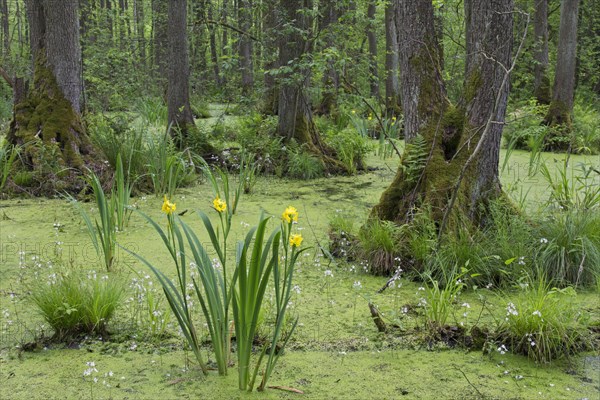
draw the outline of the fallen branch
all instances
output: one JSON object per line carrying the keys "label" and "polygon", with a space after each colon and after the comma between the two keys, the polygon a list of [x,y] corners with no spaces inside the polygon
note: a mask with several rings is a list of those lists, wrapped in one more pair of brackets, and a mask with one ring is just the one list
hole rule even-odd
{"label": "fallen branch", "polygon": [[373,303],[369,302],[368,304],[371,315],[375,324],[376,325],[379,332],[387,332],[387,327],[385,323],[382,318],[381,314],[377,308]]}
{"label": "fallen branch", "polygon": [[293,388],[285,386],[267,386],[271,389],[275,389],[284,391],[291,392],[299,394],[304,394],[304,392],[298,389]]}

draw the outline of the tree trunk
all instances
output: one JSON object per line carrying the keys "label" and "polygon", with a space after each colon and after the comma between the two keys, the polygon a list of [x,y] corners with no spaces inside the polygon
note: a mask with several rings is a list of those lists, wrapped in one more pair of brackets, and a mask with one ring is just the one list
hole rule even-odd
{"label": "tree trunk", "polygon": [[26,2],[30,31],[30,37],[34,74],[34,85],[25,98],[14,106],[14,115],[8,136],[9,142],[24,146],[23,159],[25,166],[37,173],[36,178],[47,188],[53,184],[59,186],[58,180],[55,175],[59,173],[58,169],[68,167],[80,169],[94,166],[91,144],[80,119],[82,88],[81,65],[81,54],[79,38],[78,0],[65,0],[60,2],[32,0]]}
{"label": "tree trunk", "polygon": [[145,24],[144,7],[144,0],[134,0],[134,15],[137,34],[137,40],[138,52],[141,66],[145,67],[147,65],[146,56]]}
{"label": "tree trunk", "polygon": [[163,86],[164,77],[169,76],[167,71],[170,60],[168,60],[169,49],[167,19],[167,8],[168,2],[161,0],[152,0],[152,10],[153,46],[154,66],[156,73],[157,79],[161,82],[161,86]]}
{"label": "tree trunk", "polygon": [[386,81],[385,85],[386,97],[385,102],[387,115],[390,116],[400,113],[400,97],[399,72],[398,38],[397,33],[396,8],[397,4],[397,0],[387,2],[385,9],[386,52],[385,66],[386,70]]}
{"label": "tree trunk", "polygon": [[370,92],[371,96],[378,99],[380,95],[379,92],[379,80],[377,62],[377,38],[375,30],[375,17],[377,0],[369,0],[367,12],[367,34],[369,53],[369,70]]}
{"label": "tree trunk", "polygon": [[[508,92],[505,70],[510,68],[512,33],[512,0],[500,0],[493,3],[470,0],[465,1],[467,20],[466,48],[467,58],[463,98],[457,107],[447,100],[441,69],[441,53],[434,25],[434,12],[431,0],[407,0],[397,3],[402,104],[405,117],[405,136],[408,144],[402,158],[400,167],[390,187],[382,194],[379,204],[372,209],[371,217],[396,222],[400,224],[411,223],[415,210],[428,209],[438,228],[447,231],[461,228],[466,221],[468,228],[476,228],[488,222],[488,203],[502,194],[498,176],[498,164],[500,143]],[[393,264],[382,268],[392,273]],[[452,197],[456,199],[455,206],[450,209]]]}
{"label": "tree trunk", "polygon": [[534,36],[535,44],[533,57],[535,62],[534,69],[534,94],[539,104],[549,104],[551,100],[551,92],[550,81],[548,75],[549,58],[548,53],[548,0],[536,0],[535,4],[534,21]]}
{"label": "tree trunk", "polygon": [[[224,84],[220,71],[219,64],[219,60],[217,51],[216,36],[215,29],[213,24],[209,24],[208,27],[209,31],[210,51],[211,60],[215,79],[215,83],[220,87]],[[207,11],[209,20],[213,20],[213,9],[212,2],[209,2]]]}
{"label": "tree trunk", "polygon": [[[221,45],[222,55],[225,56],[229,55],[229,45],[228,32],[227,28],[223,27],[222,30],[222,38]],[[221,21],[224,26],[228,23],[228,0],[223,0],[222,4],[221,15]]]}
{"label": "tree trunk", "polygon": [[280,75],[278,112],[279,118],[278,133],[286,141],[294,140],[312,153],[319,156],[323,161],[325,168],[330,172],[340,172],[345,171],[344,166],[337,160],[333,150],[324,145],[317,131],[312,118],[312,110],[307,90],[310,79],[310,69],[303,65],[301,60],[308,51],[308,44],[304,37],[311,25],[310,17],[303,10],[312,8],[312,2],[304,0],[281,0],[280,7],[285,23],[281,31],[281,36],[279,42],[279,64],[289,66],[293,71]]}
{"label": "tree trunk", "polygon": [[0,0],[0,11],[2,15],[2,25],[3,59],[6,60],[10,57],[10,43],[9,22],[8,5],[7,0]]}
{"label": "tree trunk", "polygon": [[[167,104],[168,108],[168,125],[171,129],[171,134],[177,146],[181,149],[192,144],[190,139],[193,139],[194,150],[198,151],[202,156],[213,152],[205,137],[201,137],[195,125],[189,98],[189,61],[187,31],[187,0],[170,0],[168,6],[168,35],[169,51]],[[196,134],[191,138],[192,133]]]}
{"label": "tree trunk", "polygon": [[[336,69],[335,58],[330,56],[327,60],[325,70],[323,76],[323,95],[321,103],[317,109],[317,113],[321,115],[330,115],[337,107],[337,99],[340,81],[338,72]],[[336,46],[336,34],[335,30],[339,17],[339,6],[335,0],[328,0],[324,2],[320,30],[325,38],[325,45],[323,50],[325,51]]]}
{"label": "tree trunk", "polygon": [[262,113],[268,115],[276,115],[278,111],[278,104],[279,94],[275,78],[271,71],[276,70],[279,66],[277,55],[277,35],[278,13],[279,13],[277,4],[279,0],[265,0],[265,12],[266,10],[264,25],[264,41],[265,49],[264,53],[265,57],[264,66],[264,96],[261,108]]}
{"label": "tree trunk", "polygon": [[239,54],[240,58],[241,82],[243,96],[248,96],[252,94],[254,84],[252,52],[253,48],[252,44],[252,40],[249,35],[252,27],[252,0],[238,0],[238,14],[239,26],[244,33],[240,34]]}
{"label": "tree trunk", "polygon": [[194,127],[194,120],[190,105],[189,94],[189,61],[187,35],[187,0],[171,0],[168,4],[168,45],[169,52],[168,57],[169,61],[168,66],[168,124],[171,128],[171,132],[178,147],[182,148],[188,137],[190,127]]}
{"label": "tree trunk", "polygon": [[546,148],[550,150],[567,150],[571,145],[572,120],[571,116],[573,109],[575,81],[577,43],[577,29],[579,0],[563,0],[561,4],[561,10],[557,57],[552,100],[544,122],[554,128],[551,133],[546,139]]}

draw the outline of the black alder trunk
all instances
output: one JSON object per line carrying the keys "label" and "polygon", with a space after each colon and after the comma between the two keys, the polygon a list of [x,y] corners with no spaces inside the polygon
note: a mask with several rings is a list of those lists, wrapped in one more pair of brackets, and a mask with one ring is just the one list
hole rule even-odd
{"label": "black alder trunk", "polygon": [[303,10],[312,8],[312,2],[304,0],[281,0],[280,8],[284,22],[279,39],[279,64],[288,66],[293,70],[285,74],[280,74],[279,87],[278,113],[279,117],[278,133],[286,141],[293,139],[309,151],[322,159],[325,168],[330,172],[340,172],[345,171],[345,167],[336,158],[335,152],[323,143],[313,122],[311,105],[307,90],[310,80],[310,68],[303,64],[302,58],[309,50],[309,42],[305,39],[311,26],[310,16]]}
{"label": "black alder trunk", "polygon": [[164,79],[167,75],[167,70],[170,60],[168,60],[169,48],[167,18],[167,7],[169,2],[162,0],[152,0],[152,21],[153,41],[152,45],[153,51],[153,63],[155,70],[157,79],[163,87]]}
{"label": "black alder trunk", "polygon": [[502,193],[498,175],[498,164],[500,143],[508,92],[507,71],[510,67],[512,32],[512,0],[500,0],[493,3],[470,0],[465,1],[466,17],[466,70],[462,100],[456,105],[449,103],[441,69],[441,52],[434,24],[434,12],[431,0],[399,0],[397,9],[402,103],[404,115],[404,132],[408,144],[401,161],[402,165],[389,188],[382,194],[379,204],[372,209],[371,217],[395,222],[399,224],[411,223],[416,210],[428,210],[440,230],[475,229],[489,223],[489,202],[500,197]]}
{"label": "black alder trunk", "polygon": [[[323,96],[317,112],[322,115],[330,115],[337,107],[337,99],[340,83],[340,79],[339,74],[336,68],[336,60],[332,57],[327,59],[325,70],[323,74]],[[321,35],[324,36],[324,50],[332,48],[337,45],[336,41],[339,37],[336,32],[339,16],[339,6],[335,0],[328,0],[323,3],[323,9],[320,24]]]}
{"label": "black alder trunk", "polygon": [[278,50],[277,29],[279,19],[278,0],[265,0],[264,6],[265,8],[263,28],[264,46],[265,46],[264,57],[264,96],[261,108],[262,113],[266,115],[276,115],[278,112],[278,106],[279,94],[275,77],[272,73],[279,67],[279,60],[277,54]]}
{"label": "black alder trunk", "polygon": [[570,147],[570,136],[572,129],[572,116],[574,98],[577,46],[577,29],[579,0],[562,0],[561,9],[559,35],[557,51],[557,57],[552,100],[545,119],[545,123],[556,128],[547,138],[546,147],[552,150],[565,150]]}
{"label": "black alder trunk", "polygon": [[[21,157],[25,167],[35,172],[43,187],[49,190],[54,185],[63,189],[69,189],[68,185],[56,177],[57,171],[46,167],[54,162],[61,167],[72,167],[81,170],[85,167],[93,168],[95,164],[90,141],[81,122],[82,92],[81,56],[77,0],[66,0],[59,2],[35,0],[26,2],[34,74],[33,79],[33,86],[14,107],[14,113],[8,136],[9,143],[25,146]],[[74,170],[69,170],[66,174],[73,174]]]}
{"label": "black alder trunk", "polygon": [[548,73],[549,58],[548,51],[548,0],[535,0],[534,25],[534,40],[535,40],[533,57],[535,62],[534,69],[534,95],[539,104],[549,104],[551,100],[551,88]]}
{"label": "black alder trunk", "polygon": [[0,0],[0,11],[2,15],[2,33],[3,51],[3,55],[6,60],[10,55],[10,43],[9,22],[8,5],[7,0]]}
{"label": "black alder trunk", "polygon": [[375,17],[377,1],[375,0],[370,0],[368,4],[367,13],[367,33],[369,57],[369,71],[370,91],[371,97],[379,98],[379,81],[377,61],[377,36],[375,30]]}
{"label": "black alder trunk", "polygon": [[252,27],[252,0],[238,0],[238,14],[239,24],[243,32],[240,36],[239,50],[241,78],[242,95],[247,96],[251,95],[254,87],[254,78],[252,53],[253,51],[252,40],[250,37],[250,31]]}
{"label": "black alder trunk", "polygon": [[399,63],[398,44],[397,27],[396,12],[397,0],[386,2],[385,11],[386,52],[385,63],[386,74],[385,89],[385,100],[386,112],[388,116],[400,113],[400,96],[399,73]]}
{"label": "black alder trunk", "polygon": [[[217,86],[221,86],[224,84],[224,80],[221,75],[220,70],[219,63],[219,59],[217,50],[216,35],[214,24],[210,23],[208,25],[209,32],[210,54],[211,60],[214,76],[215,82]],[[213,20],[213,7],[212,2],[209,2],[207,9],[208,20]]]}
{"label": "black alder trunk", "polygon": [[171,128],[171,132],[179,148],[182,148],[188,137],[190,128],[194,126],[194,120],[190,105],[189,94],[189,60],[187,34],[187,0],[170,0],[168,6],[168,45],[169,52],[168,56],[169,60],[168,67],[168,89],[167,94],[168,102],[168,124]]}

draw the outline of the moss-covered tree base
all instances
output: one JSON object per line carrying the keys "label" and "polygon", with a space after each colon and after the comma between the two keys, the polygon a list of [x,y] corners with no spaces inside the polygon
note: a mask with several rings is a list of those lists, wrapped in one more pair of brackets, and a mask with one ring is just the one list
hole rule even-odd
{"label": "moss-covered tree base", "polygon": [[94,152],[84,126],[78,113],[64,96],[57,84],[53,73],[39,60],[35,69],[33,89],[27,93],[23,100],[14,106],[13,117],[7,138],[10,143],[21,147],[21,168],[24,174],[30,173],[28,192],[36,194],[49,194],[55,191],[79,191],[83,186],[80,174],[87,169],[97,170],[103,168],[98,156]]}
{"label": "moss-covered tree base", "polygon": [[305,113],[297,113],[294,125],[293,136],[287,139],[294,139],[300,145],[305,147],[307,151],[316,157],[322,162],[326,172],[333,175],[344,174],[352,174],[347,166],[339,160],[335,150],[321,140],[314,123]]}

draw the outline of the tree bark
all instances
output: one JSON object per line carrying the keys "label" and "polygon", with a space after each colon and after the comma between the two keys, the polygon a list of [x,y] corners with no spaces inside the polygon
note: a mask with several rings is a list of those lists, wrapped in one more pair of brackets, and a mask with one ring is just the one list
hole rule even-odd
{"label": "tree bark", "polygon": [[391,116],[400,113],[400,100],[399,69],[398,41],[397,30],[396,12],[397,0],[387,2],[385,9],[385,20],[386,42],[386,56],[385,61],[386,75],[385,88],[386,96],[385,103],[387,116]]}
{"label": "tree bark", "polygon": [[[323,76],[323,96],[320,104],[316,112],[321,115],[330,115],[337,107],[337,99],[340,82],[338,71],[336,70],[335,59],[332,55],[327,60],[325,70]],[[339,17],[339,6],[336,1],[332,0],[323,1],[323,6],[322,17],[320,21],[320,30],[324,38],[324,52],[336,46],[336,39],[338,40],[335,30],[337,26]]]}
{"label": "tree bark", "polygon": [[168,6],[168,38],[169,48],[168,79],[168,126],[171,127],[171,133],[178,147],[182,148],[188,137],[190,128],[194,126],[194,120],[190,105],[189,94],[189,60],[187,34],[187,0],[170,0]]}
{"label": "tree bark", "polygon": [[152,0],[152,9],[153,47],[153,63],[156,73],[157,79],[160,81],[164,81],[164,77],[169,76],[167,71],[169,60],[168,61],[169,45],[167,19],[167,10],[168,2],[161,0]]}
{"label": "tree bark", "polygon": [[572,116],[574,98],[577,45],[577,29],[579,0],[562,0],[561,9],[559,35],[557,51],[557,57],[552,100],[545,119],[545,124],[556,127],[546,139],[546,148],[550,150],[565,150],[571,146],[570,136],[572,129]]}
{"label": "tree bark", "polygon": [[144,67],[147,65],[146,54],[145,22],[144,7],[144,0],[134,0],[134,16],[137,35],[137,42],[139,58],[140,65]]}
{"label": "tree bark", "polygon": [[36,178],[45,186],[56,184],[58,180],[50,175],[59,173],[54,169],[47,166],[55,164],[59,167],[73,167],[80,170],[86,167],[92,168],[95,164],[91,145],[80,118],[82,89],[81,68],[81,54],[79,38],[78,0],[66,0],[59,2],[47,0],[28,0],[26,4],[30,30],[30,37],[34,74],[34,85],[32,90],[20,90],[27,94],[15,106],[8,137],[9,142],[24,146],[23,159],[24,165],[38,174]]}
{"label": "tree bark", "polygon": [[551,100],[551,88],[548,73],[549,58],[548,53],[548,0],[536,0],[535,4],[534,21],[534,36],[535,44],[533,57],[535,62],[534,69],[534,94],[539,104],[549,104]]}
{"label": "tree bark", "polygon": [[[216,35],[214,25],[209,23],[208,27],[209,31],[210,53],[213,70],[214,74],[215,82],[218,86],[223,86],[224,82],[220,72],[219,63],[219,59],[217,51]],[[207,11],[209,20],[213,20],[213,7],[212,2],[209,2]]]}
{"label": "tree bark", "polygon": [[0,0],[0,11],[2,15],[2,31],[3,53],[4,59],[8,59],[10,55],[10,41],[9,22],[8,5],[7,0]]}
{"label": "tree bark", "polygon": [[274,75],[271,72],[279,68],[279,61],[277,55],[278,50],[277,33],[277,26],[279,18],[278,4],[278,0],[265,0],[265,20],[263,24],[264,28],[264,42],[265,48],[264,71],[264,98],[261,107],[262,113],[268,115],[276,115],[278,111],[278,104],[279,94]]}
{"label": "tree bark", "polygon": [[379,89],[379,79],[377,61],[377,38],[375,30],[375,17],[377,0],[369,0],[367,11],[367,33],[369,56],[369,70],[370,92],[371,96],[377,98],[380,96]]}
{"label": "tree bark", "polygon": [[[371,217],[395,222],[399,224],[411,223],[416,209],[428,209],[439,228],[455,195],[457,205],[451,209],[450,220],[444,231],[466,227],[473,230],[488,223],[489,214],[488,202],[502,195],[498,174],[498,165],[500,142],[509,87],[504,79],[510,66],[512,35],[512,0],[500,0],[493,3],[465,0],[467,30],[466,39],[466,70],[463,98],[458,105],[451,104],[447,98],[441,68],[441,52],[434,24],[434,12],[431,0],[403,0],[397,4],[402,104],[405,118],[404,127],[407,146],[401,161],[401,165],[390,187],[383,193],[379,202],[372,210]],[[479,153],[474,153],[480,140],[482,145]],[[395,266],[389,264],[388,271],[392,273]],[[460,179],[466,170],[466,179]]]}
{"label": "tree bark", "polygon": [[252,40],[249,35],[252,27],[252,0],[238,0],[238,18],[241,29],[244,33],[240,35],[239,52],[241,77],[242,95],[247,96],[251,95],[253,90],[254,84],[252,52],[253,51]]}
{"label": "tree bark", "polygon": [[336,158],[334,151],[326,146],[321,140],[313,121],[310,101],[307,90],[310,79],[310,69],[303,65],[302,58],[309,50],[309,44],[304,37],[307,33],[311,25],[310,17],[303,10],[312,8],[312,1],[300,0],[280,0],[280,8],[285,24],[280,34],[279,47],[279,64],[291,68],[291,72],[280,74],[279,87],[278,116],[279,114],[278,133],[286,141],[294,140],[312,153],[319,156],[323,161],[325,168],[332,173],[345,171],[345,167]]}

